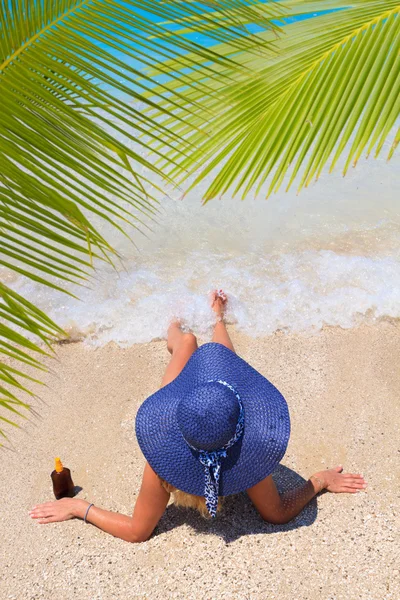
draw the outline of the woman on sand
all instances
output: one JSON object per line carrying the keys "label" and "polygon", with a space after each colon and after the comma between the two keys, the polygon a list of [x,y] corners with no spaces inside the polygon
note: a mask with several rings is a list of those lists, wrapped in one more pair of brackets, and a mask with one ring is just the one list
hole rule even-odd
{"label": "woman on sand", "polygon": [[222,290],[213,294],[211,305],[217,316],[212,341],[198,348],[195,335],[182,332],[179,322],[175,322],[169,327],[167,345],[171,358],[162,381],[162,388],[147,399],[140,408],[136,420],[136,432],[139,444],[147,461],[145,467],[140,491],[132,517],[104,510],[82,499],[68,498],[35,506],[29,514],[40,523],[50,523],[78,517],[115,536],[131,542],[142,542],[150,537],[165,510],[172,492],[176,504],[196,508],[204,515],[214,517],[221,508],[222,497],[245,491],[263,519],[273,524],[283,524],[297,516],[308,502],[322,490],[338,493],[356,493],[367,487],[361,474],[342,473],[342,466],[315,473],[302,486],[279,495],[271,475],[286,451],[290,430],[289,414],[285,400],[275,387],[236,354],[223,320],[227,299]]}

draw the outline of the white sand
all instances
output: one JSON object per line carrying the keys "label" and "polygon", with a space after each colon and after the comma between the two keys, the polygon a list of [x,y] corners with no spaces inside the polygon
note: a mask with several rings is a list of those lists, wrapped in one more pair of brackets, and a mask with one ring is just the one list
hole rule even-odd
{"label": "white sand", "polygon": [[39,415],[19,430],[8,430],[12,444],[0,452],[2,479],[1,494],[0,599],[127,600],[138,598],[159,599],[294,600],[398,600],[400,596],[399,476],[400,472],[399,418],[400,408],[400,325],[385,322],[353,330],[327,329],[314,337],[276,335],[256,341],[232,332],[238,352],[282,391],[290,406],[293,432],[286,456],[275,477],[282,488],[325,467],[344,463],[345,469],[363,473],[369,484],[367,492],[354,495],[325,494],[309,505],[297,519],[285,526],[271,526],[262,522],[244,494],[230,498],[222,515],[214,522],[205,521],[195,513],[169,506],[154,536],[145,544],[133,545],[114,538],[79,520],[47,525],[31,521],[27,512],[34,504],[52,499],[50,473],[57,454],[72,471],[74,482],[83,488],[79,495],[107,509],[132,513],[144,462],[133,433],[133,420],[140,403],[158,387],[168,356],[163,341],[121,349],[112,345],[96,350],[77,344],[58,347],[58,362],[52,362],[53,373],[46,376],[48,388],[41,391],[41,401],[34,404]]}

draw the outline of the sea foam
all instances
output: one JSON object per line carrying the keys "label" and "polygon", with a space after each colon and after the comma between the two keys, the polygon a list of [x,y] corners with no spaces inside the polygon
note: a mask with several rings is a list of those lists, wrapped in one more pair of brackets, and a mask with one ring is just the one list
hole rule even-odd
{"label": "sea foam", "polygon": [[80,296],[79,301],[20,277],[14,277],[11,286],[43,309],[74,338],[99,346],[111,341],[124,345],[165,337],[171,318],[180,317],[186,326],[208,339],[213,319],[207,295],[210,290],[222,287],[229,295],[227,319],[243,332],[256,337],[268,335],[276,331],[313,333],[325,326],[354,327],[365,321],[400,317],[400,218],[398,202],[400,196],[399,161],[396,157],[388,164],[383,159],[363,161],[343,179],[339,173],[323,176],[320,181],[297,196],[295,191],[281,192],[266,200],[261,197],[243,200],[227,197],[202,206],[201,197],[207,181],[182,200],[176,191],[163,199],[160,213],[148,237],[135,236],[138,250],[120,234],[106,225],[99,223],[102,232],[122,256],[122,263],[114,270],[108,265],[98,265],[89,289],[69,288]]}

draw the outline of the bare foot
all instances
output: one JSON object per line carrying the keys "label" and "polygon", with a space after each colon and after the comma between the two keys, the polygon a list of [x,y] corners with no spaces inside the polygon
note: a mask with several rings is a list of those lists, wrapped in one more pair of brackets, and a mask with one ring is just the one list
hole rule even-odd
{"label": "bare foot", "polygon": [[212,292],[211,297],[211,306],[212,310],[216,313],[218,321],[222,321],[228,300],[228,298],[221,288],[220,290],[216,290]]}

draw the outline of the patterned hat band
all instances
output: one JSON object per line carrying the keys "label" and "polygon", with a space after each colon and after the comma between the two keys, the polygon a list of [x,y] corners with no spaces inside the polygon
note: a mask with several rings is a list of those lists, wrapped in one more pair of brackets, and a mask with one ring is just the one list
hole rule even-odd
{"label": "patterned hat band", "polygon": [[227,450],[235,444],[239,440],[243,433],[244,429],[244,410],[242,401],[240,395],[231,385],[224,381],[220,380],[212,380],[207,383],[218,383],[229,388],[237,398],[240,410],[235,432],[231,439],[223,446],[218,450],[208,451],[194,447],[184,438],[186,443],[195,451],[198,453],[198,458],[200,462],[204,467],[205,485],[204,493],[207,510],[212,517],[215,517],[217,512],[219,491],[219,485],[222,459],[227,457]]}

